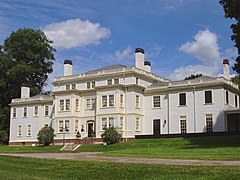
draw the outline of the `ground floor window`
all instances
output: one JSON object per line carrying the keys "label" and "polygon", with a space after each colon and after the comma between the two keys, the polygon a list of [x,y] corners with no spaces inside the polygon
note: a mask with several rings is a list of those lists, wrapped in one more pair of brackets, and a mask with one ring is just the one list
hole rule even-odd
{"label": "ground floor window", "polygon": [[31,125],[28,125],[27,128],[27,136],[31,136]]}
{"label": "ground floor window", "polygon": [[138,117],[136,117],[135,122],[135,131],[140,131],[140,118]]}
{"label": "ground floor window", "polygon": [[58,132],[69,132],[70,131],[69,128],[70,127],[69,124],[69,120],[59,120],[58,123]]}
{"label": "ground floor window", "polygon": [[213,121],[212,114],[206,114],[206,132],[213,132]]}
{"label": "ground floor window", "polygon": [[75,120],[75,133],[79,132],[78,131],[79,125],[78,126],[79,122],[78,120]]}
{"label": "ground floor window", "polygon": [[22,126],[20,124],[18,127],[18,136],[22,136]]}
{"label": "ground floor window", "polygon": [[186,134],[187,132],[187,127],[186,116],[180,116],[180,126],[181,134]]}
{"label": "ground floor window", "polygon": [[124,121],[123,123],[123,117],[120,117],[119,128],[121,130],[123,130],[124,124],[123,126]]}
{"label": "ground floor window", "polygon": [[114,127],[114,117],[112,117],[104,118],[106,117],[102,118],[101,127],[103,128],[100,130],[104,130],[105,128]]}

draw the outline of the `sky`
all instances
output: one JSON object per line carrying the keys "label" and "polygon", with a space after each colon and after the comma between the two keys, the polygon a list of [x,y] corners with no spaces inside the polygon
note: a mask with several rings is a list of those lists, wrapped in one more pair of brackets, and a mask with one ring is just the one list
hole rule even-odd
{"label": "sky", "polygon": [[[46,89],[51,89],[51,83],[54,77],[63,76],[63,64],[64,60],[69,59],[73,61],[73,74],[79,74],[91,70],[105,66],[120,64],[128,66],[134,66],[135,62],[135,48],[142,47],[145,52],[145,59],[151,62],[153,73],[171,80],[179,80],[191,75],[199,73],[211,76],[218,76],[222,74],[222,60],[226,58],[230,60],[230,66],[234,66],[234,59],[237,55],[237,51],[231,39],[231,33],[230,25],[235,21],[224,18],[224,11],[218,0],[106,0],[24,0],[0,0],[0,45],[12,32],[22,28],[26,28],[41,29],[49,39],[54,40],[52,46],[56,48],[54,65],[53,66],[53,73],[49,75],[48,85]],[[231,69],[231,73],[236,74]]]}

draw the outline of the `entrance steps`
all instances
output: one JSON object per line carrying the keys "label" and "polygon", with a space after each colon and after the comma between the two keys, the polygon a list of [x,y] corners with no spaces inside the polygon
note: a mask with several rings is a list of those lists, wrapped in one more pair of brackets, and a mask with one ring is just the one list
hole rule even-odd
{"label": "entrance steps", "polygon": [[59,150],[62,151],[74,151],[80,147],[80,144],[76,144],[72,143],[70,144],[66,144]]}

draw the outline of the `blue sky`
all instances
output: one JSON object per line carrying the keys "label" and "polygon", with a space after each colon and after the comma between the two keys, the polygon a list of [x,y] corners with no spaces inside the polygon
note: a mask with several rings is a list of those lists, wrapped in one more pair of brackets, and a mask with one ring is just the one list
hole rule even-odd
{"label": "blue sky", "polygon": [[234,63],[233,59],[236,57],[237,52],[230,38],[231,34],[230,26],[232,21],[224,18],[224,13],[222,7],[218,2],[220,0],[116,0],[70,0],[66,1],[56,0],[44,0],[38,1],[28,0],[24,1],[20,0],[0,0],[0,44],[10,35],[12,31],[26,27],[43,30],[49,38],[55,42],[53,46],[57,49],[55,56],[54,72],[50,76],[49,83],[54,76],[59,76],[63,74],[63,61],[70,58],[73,62],[74,73],[80,73],[104,66],[118,64],[130,66],[134,66],[134,51],[136,47],[142,47],[145,51],[145,59],[151,61],[152,65],[152,71],[161,76],[174,80],[182,79],[192,74],[201,73],[212,76],[217,76],[222,74],[222,58],[229,58],[231,67]]}

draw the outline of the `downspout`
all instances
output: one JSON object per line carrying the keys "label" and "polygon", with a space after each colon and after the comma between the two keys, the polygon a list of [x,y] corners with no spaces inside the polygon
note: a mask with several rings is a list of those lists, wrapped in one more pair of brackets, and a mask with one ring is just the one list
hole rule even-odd
{"label": "downspout", "polygon": [[195,101],[196,103],[195,96],[196,96],[195,93],[195,86],[193,87],[193,91],[194,99],[193,97],[194,101],[194,133],[196,133],[196,105]]}

